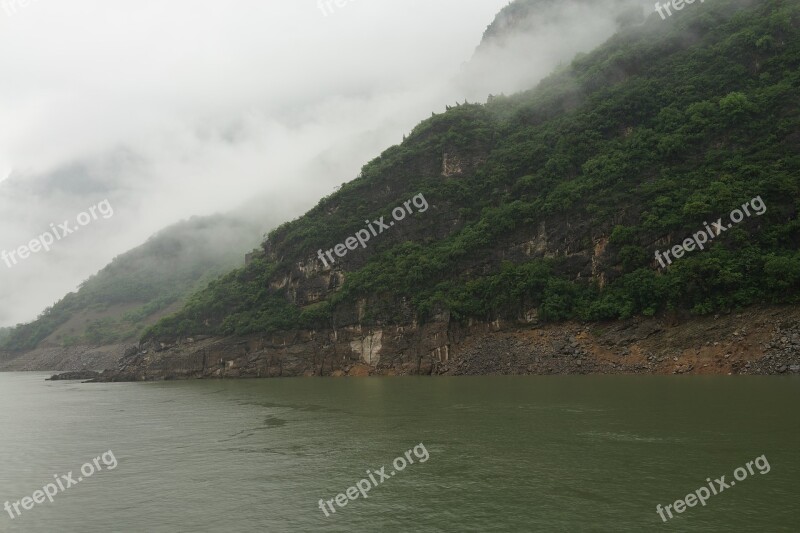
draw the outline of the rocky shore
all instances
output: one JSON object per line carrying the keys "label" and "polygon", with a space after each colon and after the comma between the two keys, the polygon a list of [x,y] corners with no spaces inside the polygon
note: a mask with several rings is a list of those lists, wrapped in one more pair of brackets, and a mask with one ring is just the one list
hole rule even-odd
{"label": "rocky shore", "polygon": [[298,330],[267,335],[221,338],[208,337],[182,339],[174,344],[150,343],[128,350],[116,369],[104,372],[97,381],[133,381],[202,378],[250,378],[315,376],[420,375],[448,375],[649,374],[758,374],[763,375],[800,374],[800,308],[785,307],[752,309],[745,312],[705,317],[682,317],[641,318],[605,323],[528,324],[499,322],[458,325],[445,315],[429,325],[388,326],[383,328],[355,326],[327,331]]}
{"label": "rocky shore", "polygon": [[97,379],[101,375],[99,372],[91,371],[78,371],[74,372],[68,372],[60,374],[56,374],[47,380],[49,381],[67,381],[88,380]]}

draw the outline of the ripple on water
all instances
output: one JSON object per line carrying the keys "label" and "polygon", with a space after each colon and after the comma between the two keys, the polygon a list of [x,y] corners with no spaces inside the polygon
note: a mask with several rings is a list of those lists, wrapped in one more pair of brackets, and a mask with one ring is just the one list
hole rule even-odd
{"label": "ripple on water", "polygon": [[229,436],[229,438],[221,440],[220,442],[227,442],[236,439],[245,439],[255,435],[257,431],[262,431],[285,426],[288,422],[288,420],[271,415],[264,419],[264,424],[265,425],[253,428],[247,428]]}
{"label": "ripple on water", "polygon": [[644,442],[648,443],[655,442],[664,442],[668,440],[661,437],[647,437],[625,432],[587,432],[580,435],[588,437],[591,439],[589,440],[600,441],[635,442]]}

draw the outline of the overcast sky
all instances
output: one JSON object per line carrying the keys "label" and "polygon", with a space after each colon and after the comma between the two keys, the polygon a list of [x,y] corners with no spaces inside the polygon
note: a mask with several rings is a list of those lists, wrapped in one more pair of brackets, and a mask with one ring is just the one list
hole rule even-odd
{"label": "overcast sky", "polygon": [[[0,327],[30,320],[113,259],[169,224],[191,216],[231,211],[254,198],[265,198],[258,204],[281,220],[295,218],[340,184],[356,177],[362,165],[402,138],[421,120],[468,95],[485,97],[495,76],[484,77],[471,88],[460,76],[487,26],[508,0],[350,0],[323,13],[316,0],[81,0],[74,2],[31,0],[24,8],[12,0],[0,0],[0,250],[13,250],[64,221],[107,199],[115,212],[109,219],[101,217],[55,244],[49,252],[39,252],[9,268],[0,260]],[[541,78],[577,52],[597,45],[613,33],[613,16],[598,7],[590,11],[572,10],[570,19],[541,31],[541,43],[525,43],[523,58],[534,66],[526,70],[513,61],[509,70],[523,75],[496,76],[509,91]]]}

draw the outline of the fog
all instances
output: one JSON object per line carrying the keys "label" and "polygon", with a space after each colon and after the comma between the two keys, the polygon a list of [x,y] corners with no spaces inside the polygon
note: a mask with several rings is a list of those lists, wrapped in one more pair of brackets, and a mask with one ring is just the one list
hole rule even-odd
{"label": "fog", "polygon": [[261,221],[265,233],[280,222],[297,217],[337,186],[356,177],[362,165],[396,143],[420,121],[460,100],[485,101],[487,95],[526,89],[579,52],[590,50],[613,34],[622,2],[543,2],[521,35],[487,44],[471,62],[484,30],[508,0],[361,0],[327,5],[310,0],[238,0],[228,3],[199,0],[82,0],[75,2],[0,0],[0,250],[14,251],[50,229],[107,199],[114,209],[113,217],[98,219],[11,267],[0,261],[0,327],[28,321],[122,253],[138,245],[163,228],[191,216],[240,212]]}

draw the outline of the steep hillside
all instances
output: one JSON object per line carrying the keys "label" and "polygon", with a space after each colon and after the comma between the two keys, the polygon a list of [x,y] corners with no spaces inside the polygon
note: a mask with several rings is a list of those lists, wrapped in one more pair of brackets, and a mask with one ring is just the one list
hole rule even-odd
{"label": "steep hillside", "polygon": [[[196,335],[245,336],[243,358],[254,375],[270,367],[281,349],[301,359],[300,371],[331,372],[355,361],[413,371],[425,357],[446,358],[473,324],[536,323],[576,319],[594,321],[646,316],[706,315],[756,305],[799,302],[800,296],[800,224],[798,217],[800,155],[800,7],[794,1],[738,1],[698,4],[665,21],[652,15],[644,26],[630,28],[527,93],[479,104],[458,105],[421,123],[405,140],[364,167],[361,175],[304,216],[271,232],[261,259],[210,284],[175,315],[163,320],[145,334],[146,344],[164,347]],[[137,378],[158,367],[176,375],[204,375],[228,363],[194,350],[180,365],[170,365],[169,356],[148,355],[124,364]],[[655,252],[669,249],[745,204],[753,209],[741,222],[716,231],[705,245],[661,268]],[[364,246],[348,237],[371,238]]]}
{"label": "steep hillside", "polygon": [[116,258],[104,269],[84,282],[76,293],[71,293],[43,313],[35,322],[0,331],[0,349],[10,352],[6,358],[37,348],[107,345],[132,341],[138,338],[146,326],[152,324],[170,310],[177,310],[185,297],[206,284],[212,279],[243,262],[245,252],[258,242],[261,231],[257,224],[228,216],[217,215],[210,217],[196,217],[167,228],[139,247]]}

